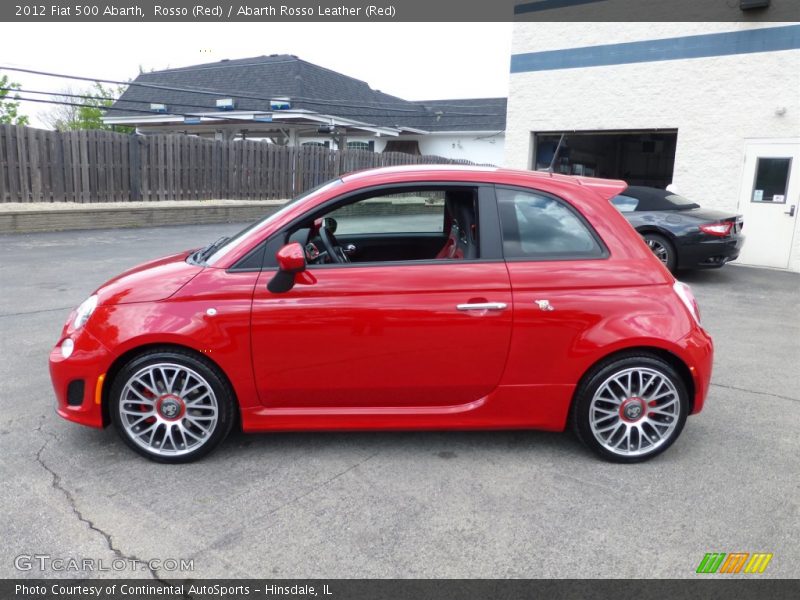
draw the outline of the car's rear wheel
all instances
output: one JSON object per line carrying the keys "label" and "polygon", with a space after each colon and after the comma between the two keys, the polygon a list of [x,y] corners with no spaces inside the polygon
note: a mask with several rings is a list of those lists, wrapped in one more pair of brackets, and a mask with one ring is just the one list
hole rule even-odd
{"label": "car's rear wheel", "polygon": [[671,272],[675,271],[677,264],[677,257],[675,249],[672,243],[664,236],[654,233],[645,233],[641,235],[653,253]]}
{"label": "car's rear wheel", "polygon": [[190,462],[205,455],[216,447],[228,434],[234,421],[234,400],[229,384],[215,366],[202,358],[181,350],[156,350],[139,355],[124,365],[115,378],[110,393],[110,412],[114,425],[125,442],[138,453],[157,462],[175,463]]}
{"label": "car's rear wheel", "polygon": [[572,426],[578,437],[584,444],[601,456],[611,461],[628,463],[646,460],[663,452],[679,437],[688,414],[689,399],[685,384],[672,366],[659,358],[646,354],[630,354],[619,356],[599,365],[585,379],[576,392],[571,415]]}

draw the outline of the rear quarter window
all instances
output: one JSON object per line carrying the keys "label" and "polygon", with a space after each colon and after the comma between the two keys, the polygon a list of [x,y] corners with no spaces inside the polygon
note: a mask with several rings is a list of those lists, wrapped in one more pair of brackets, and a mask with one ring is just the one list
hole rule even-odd
{"label": "rear quarter window", "polygon": [[601,258],[607,256],[607,252],[596,233],[577,212],[565,202],[545,194],[508,188],[498,188],[496,192],[499,206],[503,233],[503,249],[506,258],[524,258],[544,260],[559,260]]}

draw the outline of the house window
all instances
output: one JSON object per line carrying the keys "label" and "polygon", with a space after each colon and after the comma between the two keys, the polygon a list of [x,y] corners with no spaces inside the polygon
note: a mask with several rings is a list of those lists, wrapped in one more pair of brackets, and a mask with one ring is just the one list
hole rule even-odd
{"label": "house window", "polygon": [[347,150],[374,151],[374,142],[356,141],[348,141],[347,144]]}
{"label": "house window", "polygon": [[329,147],[329,142],[308,141],[302,143],[301,146],[312,147]]}

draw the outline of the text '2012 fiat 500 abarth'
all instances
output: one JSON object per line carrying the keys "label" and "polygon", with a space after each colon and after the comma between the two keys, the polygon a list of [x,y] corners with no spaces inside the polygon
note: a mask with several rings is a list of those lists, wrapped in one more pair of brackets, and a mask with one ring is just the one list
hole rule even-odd
{"label": "text '2012 fiat 500 abarth'", "polygon": [[700,325],[698,307],[687,285],[677,282],[609,201],[626,187],[625,182],[476,167],[419,166],[380,169],[345,175],[309,192],[229,239],[144,264],[105,283],[71,314],[49,359],[59,415],[94,428],[113,424],[125,442],[142,455],[161,462],[186,462],[207,454],[237,425],[249,432],[313,430],[534,429],[558,431],[570,426],[587,446],[607,459],[633,463],[661,453],[677,439],[689,414],[701,411],[712,374],[712,341]]}

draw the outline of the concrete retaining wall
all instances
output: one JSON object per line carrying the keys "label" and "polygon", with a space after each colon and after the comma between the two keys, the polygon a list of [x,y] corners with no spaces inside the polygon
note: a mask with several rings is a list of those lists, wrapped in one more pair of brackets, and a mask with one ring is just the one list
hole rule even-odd
{"label": "concrete retaining wall", "polygon": [[55,205],[49,208],[33,208],[27,207],[16,209],[7,205],[0,205],[0,233],[13,233],[114,228],[128,228],[170,225],[207,224],[254,221],[277,210],[284,201],[221,203],[205,202],[184,202],[161,205],[154,203],[137,203],[133,205],[93,206],[77,205],[70,207]]}

